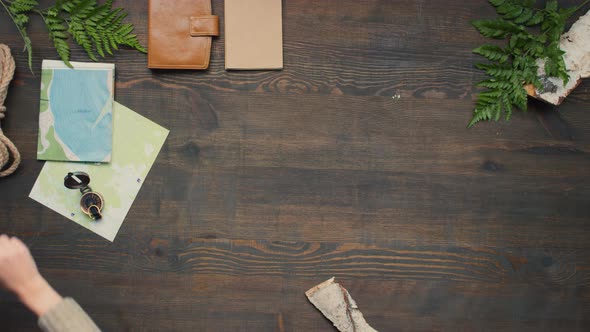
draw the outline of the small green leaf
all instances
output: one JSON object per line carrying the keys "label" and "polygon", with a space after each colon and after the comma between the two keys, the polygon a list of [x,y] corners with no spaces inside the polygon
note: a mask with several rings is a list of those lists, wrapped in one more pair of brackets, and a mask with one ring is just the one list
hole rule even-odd
{"label": "small green leaf", "polygon": [[506,0],[489,0],[489,1],[493,6],[497,7],[503,4]]}
{"label": "small green leaf", "polygon": [[513,7],[512,10],[505,14],[504,17],[506,19],[514,19],[520,17],[524,10],[524,8],[520,7]]}
{"label": "small green leaf", "polygon": [[484,45],[473,50],[474,53],[481,55],[485,57],[491,61],[498,61],[502,63],[506,62],[509,56],[509,54],[501,48],[497,46],[489,45]]}
{"label": "small green leaf", "polygon": [[495,20],[476,20],[471,22],[474,27],[483,35],[489,38],[502,39],[506,37],[511,34],[519,34],[523,30],[513,23],[502,19],[497,19]]}
{"label": "small green leaf", "polygon": [[549,12],[556,12],[558,8],[558,2],[555,0],[548,0],[546,4],[545,10]]}
{"label": "small green leaf", "polygon": [[527,26],[532,26],[537,25],[543,21],[544,17],[544,15],[542,11],[537,11],[526,23]]}
{"label": "small green leaf", "polygon": [[525,9],[518,17],[516,17],[514,22],[520,24],[527,22],[533,17],[534,13],[533,11],[529,9]]}

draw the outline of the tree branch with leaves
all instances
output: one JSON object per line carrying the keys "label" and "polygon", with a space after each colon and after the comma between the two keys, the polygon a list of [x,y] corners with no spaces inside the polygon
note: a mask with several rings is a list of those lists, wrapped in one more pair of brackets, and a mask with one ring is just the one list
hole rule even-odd
{"label": "tree branch with leaves", "polygon": [[40,10],[38,0],[0,0],[0,3],[16,26],[24,42],[24,49],[28,52],[28,67],[32,70],[32,45],[27,33],[27,26],[31,14],[38,14],[42,19],[49,32],[49,36],[58,54],[67,66],[71,67],[70,61],[70,47],[69,42],[70,38],[82,47],[93,61],[98,61],[97,55],[104,58],[108,55],[113,55],[113,51],[118,50],[120,46],[127,46],[143,53],[147,52],[137,39],[136,35],[132,34],[134,27],[131,23],[122,23],[128,14],[121,8],[112,8],[113,0],[107,0],[104,4],[100,4],[95,0],[57,0],[53,6]]}

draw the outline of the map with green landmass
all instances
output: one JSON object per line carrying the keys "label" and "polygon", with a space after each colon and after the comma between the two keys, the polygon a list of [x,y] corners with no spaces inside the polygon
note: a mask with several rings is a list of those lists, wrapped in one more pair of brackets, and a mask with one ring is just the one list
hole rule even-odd
{"label": "map with green landmass", "polygon": [[72,62],[74,69],[65,66],[62,61],[44,60],[42,67],[40,105],[38,147],[37,159],[43,160],[96,162],[107,162],[111,161],[112,145],[112,113],[114,90],[114,65],[105,63],[86,63]]}
{"label": "map with green landmass", "polygon": [[[73,221],[110,241],[113,241],[129,210],[148,174],[168,135],[169,131],[120,104],[114,101],[113,140],[113,150],[111,164],[93,164],[74,162],[46,162],[29,196],[33,199]],[[91,180],[89,184],[93,191],[100,193],[104,199],[103,219],[94,221],[80,210],[80,191],[69,189],[64,186],[64,177],[70,172],[81,171],[89,174]]]}

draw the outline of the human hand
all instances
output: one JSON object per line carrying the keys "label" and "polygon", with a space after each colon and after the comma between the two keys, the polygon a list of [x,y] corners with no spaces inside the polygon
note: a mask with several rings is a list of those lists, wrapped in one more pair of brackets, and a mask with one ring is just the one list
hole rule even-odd
{"label": "human hand", "polygon": [[27,246],[20,239],[2,234],[0,237],[0,285],[17,294],[23,303],[29,307],[32,311],[41,316],[53,306],[59,303],[62,299],[40,274]]}
{"label": "human hand", "polygon": [[41,277],[34,261],[26,245],[16,237],[11,238],[4,234],[0,236],[0,284],[17,294],[21,293],[39,278]]}

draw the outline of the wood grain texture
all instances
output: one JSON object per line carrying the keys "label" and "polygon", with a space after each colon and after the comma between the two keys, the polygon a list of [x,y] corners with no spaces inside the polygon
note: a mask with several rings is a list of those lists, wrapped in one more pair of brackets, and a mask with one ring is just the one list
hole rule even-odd
{"label": "wood grain texture", "polygon": [[[105,331],[331,331],[331,325],[305,300],[304,291],[333,275],[351,293],[369,323],[380,331],[585,331],[590,329],[590,81],[583,82],[559,109],[532,101],[529,113],[516,113],[510,122],[483,124],[466,130],[477,93],[473,86],[483,75],[472,67],[480,59],[470,51],[485,41],[469,24],[470,20],[495,15],[486,1],[361,0],[283,1],[285,70],[268,72],[225,72],[223,36],[214,41],[209,71],[153,71],[146,68],[147,56],[125,49],[109,60],[116,63],[116,100],[172,131],[114,243],[105,241],[26,198],[43,164],[36,160],[40,60],[57,58],[38,17],[31,21],[35,76],[28,71],[17,32],[7,19],[0,20],[0,40],[12,47],[18,68],[7,99],[8,114],[1,126],[22,151],[23,164],[14,176],[0,180],[0,231],[19,236],[30,246],[41,270],[61,293],[75,297]],[[0,331],[36,331],[34,317],[10,294],[0,293]],[[147,3],[127,0],[114,3],[128,9],[140,41],[147,42]],[[87,61],[82,49],[73,47],[72,60]],[[213,11],[223,19],[223,2],[213,1]],[[559,1],[570,6],[577,1]]]}

